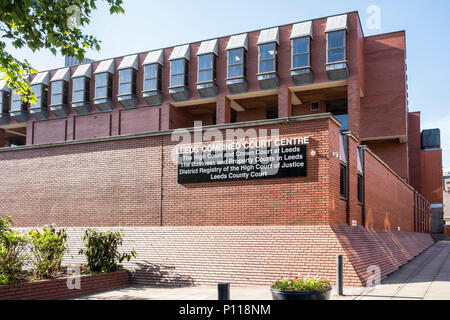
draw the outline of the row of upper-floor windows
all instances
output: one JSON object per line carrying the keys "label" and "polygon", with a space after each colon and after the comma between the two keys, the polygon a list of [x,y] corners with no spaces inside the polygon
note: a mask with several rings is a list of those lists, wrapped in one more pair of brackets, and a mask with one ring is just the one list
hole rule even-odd
{"label": "row of upper-floor windows", "polygon": [[[310,67],[311,63],[311,44],[312,40],[310,36],[291,39],[291,66],[292,70]],[[278,72],[278,42],[271,42],[258,45],[258,74]],[[247,74],[247,49],[243,47],[227,50],[227,79],[246,78]],[[327,64],[346,61],[346,29],[327,33]],[[197,83],[216,82],[217,55],[213,53],[198,55]],[[157,62],[143,66],[143,91],[162,91],[162,65]],[[170,87],[188,86],[189,60],[184,58],[170,60],[170,78],[169,83]],[[113,98],[113,74],[109,72],[95,73],[95,99]],[[133,68],[119,70],[119,86],[118,91],[119,95],[136,95],[137,70]],[[90,95],[90,80],[87,76],[73,77],[72,88],[72,102],[89,101]],[[68,104],[68,82],[63,80],[51,81],[51,94],[50,105]],[[46,105],[48,88],[42,84],[32,86],[32,90],[37,99],[36,106]],[[11,102],[11,111],[18,110],[24,106],[19,96],[13,94]],[[3,110],[6,104],[2,101]]]}

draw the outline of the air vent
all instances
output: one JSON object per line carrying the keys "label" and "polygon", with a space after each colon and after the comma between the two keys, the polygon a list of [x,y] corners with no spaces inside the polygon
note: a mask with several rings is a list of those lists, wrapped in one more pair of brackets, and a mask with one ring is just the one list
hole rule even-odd
{"label": "air vent", "polygon": [[311,102],[310,109],[310,111],[319,111],[320,109],[320,102]]}

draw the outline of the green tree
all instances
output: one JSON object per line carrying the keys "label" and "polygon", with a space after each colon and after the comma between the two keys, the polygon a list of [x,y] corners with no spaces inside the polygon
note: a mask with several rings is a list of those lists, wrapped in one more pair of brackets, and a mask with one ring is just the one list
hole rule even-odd
{"label": "green tree", "polygon": [[[31,88],[27,76],[37,72],[27,60],[20,61],[7,52],[7,42],[16,48],[29,47],[33,52],[48,48],[55,56],[59,51],[62,55],[75,57],[81,61],[84,57],[87,49],[100,50],[100,42],[92,35],[84,34],[82,28],[90,22],[92,11],[96,9],[97,0],[0,0],[0,72],[10,88],[14,89],[26,99],[35,102],[35,96],[31,95],[27,98]],[[103,0],[109,4],[110,14],[125,12],[122,6],[123,0]]]}

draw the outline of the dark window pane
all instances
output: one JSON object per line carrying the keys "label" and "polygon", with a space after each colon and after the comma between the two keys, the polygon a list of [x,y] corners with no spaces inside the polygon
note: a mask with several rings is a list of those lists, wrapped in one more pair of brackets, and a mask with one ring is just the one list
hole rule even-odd
{"label": "dark window pane", "polygon": [[120,70],[119,75],[119,81],[120,83],[124,83],[131,82],[132,80],[132,69],[123,69],[125,70]]}
{"label": "dark window pane", "polygon": [[328,49],[336,48],[345,46],[344,45],[345,33],[345,31],[335,31],[337,32],[332,32],[328,33]]}
{"label": "dark window pane", "polygon": [[204,71],[199,71],[198,79],[198,83],[199,82],[213,81],[213,71],[211,70],[208,70]]}
{"label": "dark window pane", "polygon": [[177,59],[179,60],[175,60],[171,61],[171,73],[172,75],[176,74],[180,74],[184,73],[184,59]]}
{"label": "dark window pane", "polygon": [[144,69],[144,79],[148,79],[155,78],[157,77],[157,73],[158,67],[157,69],[157,64],[152,64],[150,65],[146,65]]}
{"label": "dark window pane", "polygon": [[363,176],[359,174],[358,175],[357,186],[358,202],[361,203],[363,202]]}
{"label": "dark window pane", "polygon": [[293,68],[297,68],[304,67],[309,65],[308,60],[308,54],[304,54],[302,55],[297,55],[293,57]]}
{"label": "dark window pane", "polygon": [[184,84],[184,75],[179,75],[175,76],[171,76],[171,81],[170,85],[173,86],[183,86]]}
{"label": "dark window pane", "polygon": [[202,55],[198,57],[199,65],[199,70],[212,69],[212,62],[213,58],[212,54],[208,54],[206,55]]}
{"label": "dark window pane", "polygon": [[130,83],[126,83],[124,84],[120,84],[119,87],[119,95],[127,94],[131,94],[132,92],[132,84]]}
{"label": "dark window pane", "polygon": [[259,54],[260,54],[259,58],[260,60],[273,59],[275,56],[275,45],[274,43],[270,43],[268,44],[260,45],[260,47]]}
{"label": "dark window pane", "polygon": [[108,74],[106,73],[96,74],[96,87],[102,87],[107,85]]}
{"label": "dark window pane", "polygon": [[230,66],[228,72],[228,77],[232,78],[233,77],[242,77],[243,75],[242,69],[243,71],[243,66],[241,65],[236,65],[234,66]]}
{"label": "dark window pane", "polygon": [[302,38],[298,38],[293,40],[293,54],[306,53],[308,52],[308,47],[309,39],[308,37],[304,37]]}
{"label": "dark window pane", "polygon": [[345,60],[345,49],[343,48],[339,49],[328,50],[328,62],[337,62]]}
{"label": "dark window pane", "polygon": [[341,164],[340,169],[340,195],[345,198],[347,197],[347,168],[345,165]]}
{"label": "dark window pane", "polygon": [[144,83],[144,91],[155,90],[157,90],[157,79],[151,79],[149,80],[145,80]]}
{"label": "dark window pane", "polygon": [[272,60],[268,60],[266,61],[261,61],[259,65],[260,65],[259,70],[260,73],[274,72],[275,71],[274,66],[274,61]]}

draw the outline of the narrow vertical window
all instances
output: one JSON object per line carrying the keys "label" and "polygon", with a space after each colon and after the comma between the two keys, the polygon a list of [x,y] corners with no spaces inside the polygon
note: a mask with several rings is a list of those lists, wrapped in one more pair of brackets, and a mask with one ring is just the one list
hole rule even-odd
{"label": "narrow vertical window", "polygon": [[26,105],[22,100],[20,95],[15,92],[14,92],[12,96],[11,111],[12,112],[19,112],[24,110]]}
{"label": "narrow vertical window", "polygon": [[89,102],[90,80],[89,78],[85,77],[75,77],[77,78],[73,78],[72,87],[72,102]]}
{"label": "narrow vertical window", "polygon": [[298,69],[305,68],[310,66],[310,36],[306,37],[297,38],[292,40],[292,69]]}
{"label": "narrow vertical window", "polygon": [[162,69],[161,65],[157,63],[155,63],[144,66],[144,78],[143,91],[157,91],[155,90],[161,91],[162,87]]}
{"label": "narrow vertical window", "polygon": [[8,92],[4,91],[0,91],[0,113],[5,114],[9,114],[9,100],[10,96]]}
{"label": "narrow vertical window", "polygon": [[237,49],[229,50],[228,53],[228,69],[227,78],[230,79],[235,78],[246,77],[246,68],[245,64],[246,58],[246,52],[244,48],[239,48]]}
{"label": "narrow vertical window", "polygon": [[95,75],[95,98],[98,99],[112,99],[112,74],[105,72],[104,73],[100,73]]}
{"label": "narrow vertical window", "polygon": [[188,65],[186,60],[184,59],[178,59],[170,62],[171,64],[170,66],[171,70],[170,81],[170,85],[171,87],[188,86],[187,71]]}
{"label": "narrow vertical window", "polygon": [[276,72],[277,70],[277,47],[276,43],[269,43],[265,44],[259,45],[259,74],[269,73]]}
{"label": "narrow vertical window", "polygon": [[198,83],[211,82],[215,81],[215,72],[216,74],[215,67],[215,55],[212,53],[208,54],[200,55],[198,57]]}
{"label": "narrow vertical window", "polygon": [[363,203],[364,195],[364,190],[363,175],[358,173],[357,180],[357,189],[358,203],[361,204]]}
{"label": "narrow vertical window", "polygon": [[137,71],[134,69],[130,68],[128,69],[124,69],[119,71],[119,95],[136,95],[136,87]]}
{"label": "narrow vertical window", "polygon": [[327,63],[345,62],[346,58],[346,30],[339,30],[341,31],[327,32]]}
{"label": "narrow vertical window", "polygon": [[345,199],[347,199],[348,182],[347,173],[347,165],[346,165],[342,163],[340,165],[340,196]]}
{"label": "narrow vertical window", "polygon": [[68,88],[68,84],[66,81],[60,80],[61,81],[57,81],[51,82],[51,105],[66,105],[68,102],[68,94],[67,92]]}

